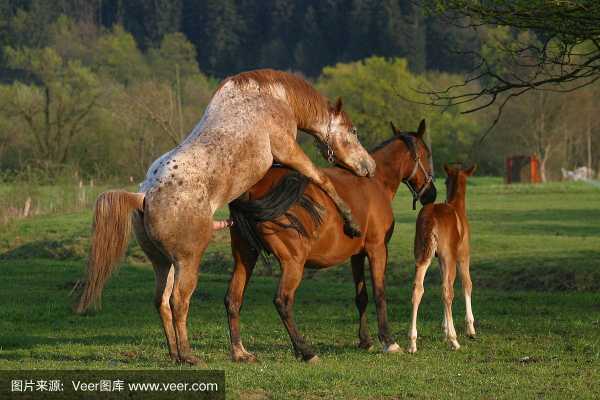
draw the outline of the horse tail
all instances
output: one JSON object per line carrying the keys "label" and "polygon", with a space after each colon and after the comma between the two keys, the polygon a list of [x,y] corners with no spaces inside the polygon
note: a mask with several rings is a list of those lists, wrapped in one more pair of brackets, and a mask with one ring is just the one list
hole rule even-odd
{"label": "horse tail", "polygon": [[99,195],[95,204],[90,255],[87,264],[87,273],[84,284],[83,292],[75,309],[76,313],[81,314],[86,312],[92,305],[94,309],[99,309],[102,291],[105,284],[123,256],[127,248],[132,228],[132,212],[136,210],[143,211],[144,200],[145,196],[143,193],[132,193],[124,191],[108,191]]}
{"label": "horse tail", "polygon": [[[266,244],[258,227],[259,224],[269,221],[285,229],[288,228],[296,230],[301,236],[308,237],[309,233],[298,217],[288,210],[296,203],[307,212],[316,227],[320,226],[324,209],[304,192],[309,182],[308,178],[295,171],[291,171],[283,177],[281,181],[269,192],[261,198],[253,200],[245,200],[238,198],[229,204],[230,214],[234,229],[237,229],[242,238],[260,255],[267,264],[269,261],[266,255],[271,253],[270,247]],[[286,217],[289,223],[285,223],[277,220],[281,216]]]}
{"label": "horse tail", "polygon": [[421,210],[417,219],[416,225],[414,245],[414,253],[415,261],[419,264],[431,259],[435,255],[437,248],[437,226],[436,221],[433,215],[433,208],[425,206]]}

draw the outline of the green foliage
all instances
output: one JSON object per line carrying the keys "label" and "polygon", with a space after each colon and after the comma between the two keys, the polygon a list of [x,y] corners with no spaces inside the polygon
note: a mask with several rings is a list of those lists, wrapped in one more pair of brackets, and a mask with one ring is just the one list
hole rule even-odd
{"label": "green foliage", "polygon": [[216,83],[202,74],[198,69],[194,46],[179,33],[165,35],[159,47],[142,53],[132,35],[116,24],[110,31],[102,31],[61,15],[49,28],[48,47],[5,47],[4,51],[10,68],[20,74],[12,83],[0,86],[0,168],[17,171],[29,166],[45,169],[50,179],[73,168],[80,171],[83,176],[104,177],[118,175],[124,178],[132,176],[141,177],[152,160],[179,142],[200,117]]}
{"label": "green foliage", "polygon": [[107,75],[125,84],[138,80],[142,80],[148,77],[149,73],[148,66],[132,35],[124,30],[121,26],[115,26],[109,34],[102,35],[98,40],[96,48],[94,63],[99,72]]}
{"label": "green foliage", "polygon": [[35,83],[27,85],[18,81],[2,89],[6,96],[2,100],[4,106],[5,116],[8,120],[16,119],[18,124],[25,127],[24,131],[33,147],[37,160],[43,162],[48,167],[60,166],[66,162],[72,149],[75,138],[90,126],[92,119],[91,113],[105,92],[97,76],[87,67],[83,66],[79,60],[64,60],[52,47],[15,49],[8,47],[4,51],[10,58],[10,67],[24,71],[34,78]]}
{"label": "green foliage", "polygon": [[421,119],[426,119],[436,167],[439,172],[444,161],[468,161],[471,157],[470,150],[479,132],[479,128],[474,118],[460,114],[460,109],[453,108],[442,113],[437,109],[430,108],[414,103],[419,99],[415,90],[448,83],[455,82],[457,77],[451,75],[435,73],[416,75],[410,71],[406,60],[397,58],[389,60],[379,57],[372,57],[362,61],[323,68],[323,73],[318,82],[318,87],[331,96],[341,96],[344,101],[344,107],[351,117],[354,124],[358,127],[361,141],[368,146],[372,146],[391,136],[390,121],[403,131],[415,131]]}
{"label": "green foliage", "polygon": [[196,59],[196,51],[194,46],[187,40],[183,34],[178,32],[165,35],[158,49],[151,49],[149,53],[150,62],[155,76],[160,80],[170,82],[176,84],[176,70],[178,70],[180,75],[180,79],[185,79],[192,76],[200,74]]}

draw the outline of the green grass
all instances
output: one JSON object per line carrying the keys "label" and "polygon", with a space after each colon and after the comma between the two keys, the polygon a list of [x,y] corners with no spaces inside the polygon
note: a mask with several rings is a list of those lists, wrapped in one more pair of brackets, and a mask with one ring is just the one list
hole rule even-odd
{"label": "green grass", "polygon": [[[455,353],[447,349],[440,326],[442,312],[436,264],[429,273],[419,321],[419,353],[390,355],[356,349],[357,320],[350,273],[346,266],[308,275],[298,292],[296,318],[300,328],[322,359],[318,365],[306,365],[294,359],[290,342],[271,302],[278,279],[257,275],[250,284],[242,315],[242,337],[247,348],[258,356],[261,362],[254,365],[239,365],[229,362],[227,326],[222,300],[226,289],[231,262],[226,235],[218,234],[206,255],[199,284],[190,312],[190,335],[196,353],[212,368],[226,370],[228,398],[361,398],[596,398],[600,389],[600,189],[582,183],[505,186],[497,178],[475,178],[468,190],[468,206],[472,228],[474,308],[478,331],[477,340],[466,340],[463,329],[464,303],[458,294],[453,310],[462,348]],[[104,310],[94,316],[78,317],[70,313],[68,295],[72,282],[81,276],[88,241],[90,214],[86,212],[43,216],[17,221],[0,228],[0,368],[104,369],[183,368],[167,361],[163,335],[153,305],[153,274],[135,244],[131,244],[126,265],[113,278],[104,293]],[[397,224],[390,248],[387,296],[392,330],[401,345],[405,345],[410,309],[410,289],[413,272],[412,245],[415,215],[408,195],[402,187],[394,204]],[[376,337],[375,307],[368,305],[372,337]],[[263,266],[257,272],[267,274]]]}

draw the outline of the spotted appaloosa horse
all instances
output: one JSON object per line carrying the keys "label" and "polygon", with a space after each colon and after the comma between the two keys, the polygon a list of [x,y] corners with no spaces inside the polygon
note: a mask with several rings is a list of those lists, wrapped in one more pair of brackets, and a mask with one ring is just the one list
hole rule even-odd
{"label": "spotted appaloosa horse", "polygon": [[360,176],[373,175],[376,163],[361,145],[349,118],[343,110],[340,100],[333,106],[304,80],[291,74],[270,70],[258,70],[242,73],[224,80],[214,94],[201,120],[185,140],[153,163],[140,187],[140,194],[118,191],[106,192],[99,196],[95,207],[93,236],[84,289],[75,311],[82,313],[99,302],[104,285],[125,250],[132,224],[140,245],[153,264],[156,277],[155,303],[161,318],[171,358],[176,361],[194,364],[200,360],[192,355],[187,330],[187,321],[190,298],[197,284],[200,260],[213,232],[213,213],[219,208],[244,193],[265,175],[275,160],[298,171],[323,188],[334,201],[344,218],[351,234],[360,234],[347,205],[337,193],[328,176],[315,167],[296,142],[297,129],[308,132],[331,148],[336,160]]}
{"label": "spotted appaloosa horse", "polygon": [[356,304],[359,314],[359,347],[369,349],[372,345],[366,318],[367,294],[364,269],[365,259],[369,261],[379,329],[378,336],[385,352],[397,352],[401,350],[392,337],[388,325],[385,291],[385,273],[387,264],[388,244],[393,232],[394,224],[392,201],[401,183],[406,183],[416,200],[426,204],[435,201],[436,190],[432,180],[431,153],[423,140],[426,128],[423,120],[417,132],[405,133],[394,130],[394,136],[380,145],[371,153],[377,164],[377,175],[372,178],[358,177],[341,168],[331,168],[325,170],[341,195],[351,206],[364,233],[361,238],[351,238],[344,234],[342,221],[329,197],[313,184],[304,185],[288,169],[274,168],[248,192],[248,198],[230,203],[231,214],[235,222],[231,229],[232,251],[235,264],[225,301],[229,320],[232,360],[240,362],[251,362],[256,360],[255,356],[244,348],[240,334],[239,321],[243,297],[260,251],[271,252],[279,261],[282,273],[274,303],[291,340],[296,356],[309,363],[318,360],[316,353],[306,342],[296,326],[293,313],[296,291],[301,282],[305,268],[325,269],[338,265],[350,257],[356,292]]}
{"label": "spotted appaloosa horse", "polygon": [[451,167],[445,164],[447,195],[446,203],[425,205],[417,217],[414,250],[416,264],[412,300],[412,318],[409,333],[409,352],[413,353],[417,351],[417,315],[419,306],[424,290],[423,283],[425,275],[433,257],[437,255],[440,262],[440,267],[442,278],[442,296],[444,304],[444,314],[443,327],[448,344],[454,349],[460,349],[454,325],[452,315],[453,287],[458,263],[465,297],[466,313],[465,323],[467,336],[475,337],[474,319],[471,304],[472,283],[470,276],[470,227],[467,219],[465,202],[467,178],[475,172],[476,164],[466,169]]}

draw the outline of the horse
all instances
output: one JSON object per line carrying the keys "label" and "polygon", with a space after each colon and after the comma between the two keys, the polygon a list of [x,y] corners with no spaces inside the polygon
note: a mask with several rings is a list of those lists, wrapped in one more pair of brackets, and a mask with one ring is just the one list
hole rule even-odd
{"label": "horse", "polygon": [[355,300],[359,315],[359,348],[372,348],[365,312],[368,300],[364,274],[364,260],[368,257],[378,318],[379,338],[386,353],[402,351],[389,333],[384,278],[387,260],[387,246],[393,232],[394,224],[392,201],[400,184],[404,183],[410,187],[415,199],[425,204],[435,201],[436,191],[432,178],[431,163],[426,162],[431,154],[423,139],[427,127],[423,119],[417,132],[405,133],[399,131],[392,125],[393,137],[377,146],[371,153],[377,165],[377,174],[371,178],[355,176],[342,167],[323,169],[340,194],[351,207],[365,235],[359,238],[351,238],[343,233],[342,222],[331,199],[318,187],[285,168],[274,168],[260,181],[248,191],[245,197],[230,203],[230,214],[234,222],[230,230],[234,268],[225,299],[225,305],[229,320],[231,359],[236,362],[255,362],[257,357],[245,349],[241,340],[239,322],[241,308],[245,291],[260,252],[269,252],[279,261],[282,272],[274,302],[275,306],[290,337],[296,357],[307,362],[315,362],[319,358],[297,329],[293,315],[295,293],[301,282],[305,268],[323,269],[335,266],[350,258],[356,293]]}
{"label": "horse", "polygon": [[132,227],[141,247],[152,263],[156,277],[155,305],[160,315],[171,359],[177,362],[195,364],[200,361],[192,352],[187,331],[187,323],[190,298],[197,285],[199,266],[203,253],[211,238],[214,228],[213,217],[215,210],[240,196],[264,176],[275,160],[298,171],[320,187],[333,199],[352,235],[360,235],[349,208],[337,193],[329,178],[314,165],[296,142],[298,128],[307,132],[327,146],[330,157],[359,176],[374,175],[375,162],[359,142],[350,118],[342,109],[341,98],[333,105],[302,78],[287,73],[271,70],[257,70],[242,73],[225,79],[215,91],[199,123],[179,145],[153,162],[140,186],[140,192],[111,191],[99,195],[95,206],[92,242],[83,292],[75,311],[82,314],[92,306],[98,308],[103,287],[125,251]]}
{"label": "horse", "polygon": [[417,218],[414,244],[415,268],[415,275],[412,296],[412,319],[409,334],[409,343],[408,352],[413,353],[417,352],[417,315],[419,306],[424,290],[423,283],[425,275],[434,255],[438,257],[442,279],[442,297],[444,304],[444,318],[442,327],[445,333],[446,340],[453,350],[460,349],[452,317],[452,304],[454,293],[453,287],[456,276],[456,265],[458,261],[460,275],[464,292],[466,307],[466,332],[468,337],[475,338],[474,320],[471,303],[472,284],[470,276],[470,229],[466,213],[465,201],[467,178],[475,172],[476,164],[466,169],[452,167],[444,165],[447,176],[446,182],[447,192],[447,199],[445,203],[427,205],[422,208]]}

